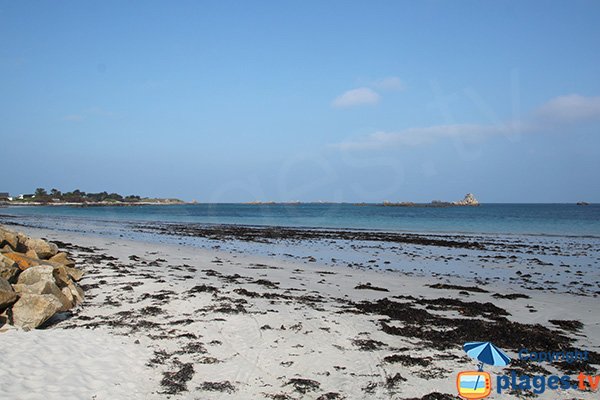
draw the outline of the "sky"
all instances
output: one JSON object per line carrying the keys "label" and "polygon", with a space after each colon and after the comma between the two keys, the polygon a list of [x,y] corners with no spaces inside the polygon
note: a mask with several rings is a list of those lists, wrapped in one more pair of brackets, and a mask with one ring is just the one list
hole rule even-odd
{"label": "sky", "polygon": [[600,1],[176,1],[0,1],[0,145],[3,171],[0,192],[28,193],[39,187],[95,192],[104,191],[212,202],[279,201],[344,201],[353,202],[458,200],[471,191],[481,202],[600,202]]}

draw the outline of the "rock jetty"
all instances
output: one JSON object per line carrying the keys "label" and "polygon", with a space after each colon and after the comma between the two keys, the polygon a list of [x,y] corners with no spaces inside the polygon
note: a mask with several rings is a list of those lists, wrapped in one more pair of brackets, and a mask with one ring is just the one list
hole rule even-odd
{"label": "rock jetty", "polygon": [[83,302],[84,292],[77,282],[82,278],[83,272],[75,267],[75,262],[69,258],[68,254],[59,251],[57,245],[42,239],[32,238],[20,232],[11,231],[0,226],[0,326],[7,323],[26,330],[34,329],[39,327],[58,313],[67,311]]}

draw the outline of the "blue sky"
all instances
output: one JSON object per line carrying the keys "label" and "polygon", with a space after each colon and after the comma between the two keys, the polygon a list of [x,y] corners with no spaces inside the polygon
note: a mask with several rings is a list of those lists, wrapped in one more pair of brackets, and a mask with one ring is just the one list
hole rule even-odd
{"label": "blue sky", "polygon": [[547,202],[600,201],[600,78],[600,3],[596,1],[499,1],[495,2],[403,1],[187,1],[17,2],[0,0],[0,139],[4,172],[0,191],[29,192],[38,187],[106,191],[224,202],[261,200],[408,201],[455,200],[472,191],[483,202]]}

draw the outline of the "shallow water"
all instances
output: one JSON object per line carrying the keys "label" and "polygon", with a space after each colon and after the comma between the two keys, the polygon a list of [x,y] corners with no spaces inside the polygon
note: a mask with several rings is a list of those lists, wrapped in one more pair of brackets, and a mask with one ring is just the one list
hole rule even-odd
{"label": "shallow water", "polygon": [[120,222],[130,221],[222,224],[263,225],[303,227],[342,228],[412,232],[519,234],[571,236],[589,236],[600,237],[600,205],[579,206],[572,204],[484,204],[478,207],[385,207],[378,205],[327,204],[295,204],[259,205],[237,204],[198,204],[190,205],[112,207],[77,207],[59,206],[37,207],[13,207],[0,209],[0,214],[26,216],[43,225],[77,224],[91,221]]}

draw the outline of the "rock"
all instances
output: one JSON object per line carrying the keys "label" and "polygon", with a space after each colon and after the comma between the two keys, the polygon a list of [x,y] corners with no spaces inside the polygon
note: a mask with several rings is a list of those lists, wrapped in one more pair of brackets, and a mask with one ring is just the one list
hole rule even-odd
{"label": "rock", "polygon": [[478,206],[479,202],[475,199],[474,195],[470,193],[466,194],[463,200],[452,203],[455,205],[462,206]]}
{"label": "rock", "polygon": [[18,278],[18,284],[31,285],[41,281],[47,281],[55,283],[54,271],[55,267],[50,265],[39,265],[37,266],[33,266],[27,269],[20,274]]}
{"label": "rock", "polygon": [[70,304],[74,305],[73,306],[77,304],[77,302],[72,293],[70,288],[68,287],[64,287],[60,289],[63,295],[66,297]]}
{"label": "rock", "polygon": [[36,252],[35,250],[31,249],[25,253],[25,256],[30,257],[28,258],[38,259],[40,258]]}
{"label": "rock", "polygon": [[0,253],[9,253],[13,252],[13,249],[9,246],[11,245],[5,244],[4,246],[0,246]]}
{"label": "rock", "polygon": [[62,306],[59,311],[66,311],[72,308],[75,304],[73,296],[66,296],[61,290],[54,282],[46,281],[41,281],[30,285],[22,284],[18,284],[14,285],[14,289],[17,293],[22,294],[52,295],[61,302]]}
{"label": "rock", "polygon": [[[8,319],[5,313],[4,314],[0,314],[0,329],[3,328],[4,325],[8,323]],[[3,329],[1,330],[0,331],[1,334]]]}
{"label": "rock", "polygon": [[16,251],[24,253],[28,250],[26,243],[30,238],[26,235],[21,232],[17,232],[16,234],[17,238],[17,248],[13,249]]}
{"label": "rock", "polygon": [[48,259],[58,253],[58,247],[53,243],[40,239],[29,238],[25,241],[25,245],[28,251],[33,249],[37,254],[40,259]]}
{"label": "rock", "polygon": [[59,266],[54,268],[53,273],[54,278],[58,286],[62,288],[68,286],[72,281],[67,271],[65,266],[61,265]]}
{"label": "rock", "polygon": [[80,281],[84,274],[84,273],[82,270],[74,268],[69,267],[65,267],[66,270],[69,276],[70,276],[72,280],[77,282]]}
{"label": "rock", "polygon": [[17,264],[11,259],[0,254],[0,277],[5,279],[11,283],[16,283],[17,278],[20,272],[21,272]]}
{"label": "rock", "polygon": [[76,263],[72,260],[68,258],[67,254],[63,252],[60,252],[55,255],[49,259],[49,261],[60,264],[65,265],[63,266],[74,267]]}
{"label": "rock", "polygon": [[10,283],[5,279],[0,277],[0,311],[4,310],[4,309],[12,304],[17,300],[18,296],[16,292],[13,289]]}
{"label": "rock", "polygon": [[0,247],[2,247],[6,245],[8,245],[14,250],[16,250],[18,245],[18,241],[17,234],[14,232],[7,230],[3,228],[0,228]]}
{"label": "rock", "polygon": [[75,282],[71,282],[67,287],[70,291],[72,295],[75,300],[75,304],[79,304],[83,303],[84,299],[84,292],[82,288],[76,283]]}
{"label": "rock", "polygon": [[18,266],[21,270],[25,270],[33,266],[40,265],[41,261],[40,260],[25,256],[24,254],[13,252],[15,253],[5,253],[4,256],[16,262]]}
{"label": "rock", "polygon": [[19,299],[12,307],[12,321],[15,326],[28,330],[37,328],[49,319],[60,310],[63,306],[59,300],[55,296],[47,294],[40,295],[23,293]]}

